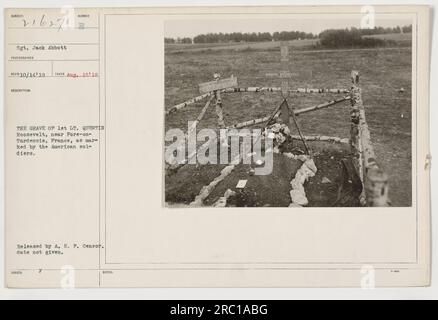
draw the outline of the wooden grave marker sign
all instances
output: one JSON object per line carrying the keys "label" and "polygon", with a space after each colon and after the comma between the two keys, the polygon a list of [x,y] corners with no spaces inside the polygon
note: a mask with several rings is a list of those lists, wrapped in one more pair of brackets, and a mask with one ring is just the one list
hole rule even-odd
{"label": "wooden grave marker sign", "polygon": [[238,86],[237,77],[231,76],[232,77],[221,79],[219,79],[207,82],[201,83],[199,85],[199,92],[202,94],[212,92],[229,88],[236,87]]}

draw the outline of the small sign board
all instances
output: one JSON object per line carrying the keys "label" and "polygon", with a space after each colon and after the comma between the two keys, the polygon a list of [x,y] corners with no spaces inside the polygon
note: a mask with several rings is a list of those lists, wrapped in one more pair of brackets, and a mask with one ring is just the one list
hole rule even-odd
{"label": "small sign board", "polygon": [[247,181],[248,180],[239,180],[236,186],[237,189],[241,189],[245,188]]}
{"label": "small sign board", "polygon": [[301,80],[308,79],[312,78],[312,71],[310,70],[305,70],[303,71],[297,71],[293,72],[287,71],[281,71],[278,73],[267,73],[266,76],[268,77],[272,77],[279,78],[281,81],[281,85],[282,93],[283,97],[287,96],[289,92],[290,89],[289,82],[290,79]]}
{"label": "small sign board", "polygon": [[282,71],[278,73],[266,73],[265,76],[268,77],[284,79],[288,79],[297,78],[301,80],[302,79],[308,79],[312,78],[313,74],[312,70],[300,70],[298,71],[291,72],[287,71]]}
{"label": "small sign board", "polygon": [[237,77],[231,76],[230,78],[226,78],[208,82],[203,83],[199,84],[199,92],[202,94],[218,90],[220,90],[228,88],[237,87],[238,85],[237,81]]}

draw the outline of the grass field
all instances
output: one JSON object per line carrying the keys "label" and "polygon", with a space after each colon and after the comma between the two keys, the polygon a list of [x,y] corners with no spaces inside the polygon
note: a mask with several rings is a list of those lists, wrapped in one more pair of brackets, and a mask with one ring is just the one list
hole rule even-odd
{"label": "grass field", "polygon": [[[269,42],[237,43],[233,42],[227,43],[209,43],[187,44],[166,44],[165,49],[166,53],[178,53],[195,52],[212,51],[233,50],[238,51],[242,50],[246,51],[251,50],[276,50],[280,47],[281,43],[280,41],[267,41]],[[364,36],[366,38],[374,38],[392,41],[396,44],[402,46],[409,45],[412,41],[412,33],[407,33],[405,34],[387,34]],[[302,40],[292,40],[284,42],[294,49],[299,50],[314,49],[314,47],[318,45],[319,39],[304,39]]]}
{"label": "grass field", "polygon": [[[361,84],[367,119],[370,129],[378,161],[390,178],[390,197],[393,206],[410,206],[412,201],[411,144],[411,47],[394,48],[339,50],[299,50],[292,52],[290,70],[312,70],[312,77],[307,79],[293,79],[291,87],[338,88],[350,88],[350,70],[359,70],[361,75]],[[212,80],[213,73],[218,72],[225,78],[233,75],[238,77],[239,86],[280,86],[280,80],[265,76],[280,69],[278,46],[254,48],[247,50],[214,50],[217,46],[209,48],[167,50],[165,57],[165,104],[167,108],[198,95],[198,83]],[[282,101],[279,93],[235,93],[223,96],[225,123],[229,124],[264,116],[275,108]],[[348,102],[335,107],[299,116],[299,121],[305,134],[319,134],[346,137],[350,135],[349,110]],[[195,119],[205,102],[203,101],[168,116],[165,123],[165,128],[180,128],[187,131],[187,121]],[[290,96],[289,101],[295,108],[307,107],[336,98],[333,94],[297,94]],[[199,127],[217,128],[217,123],[214,108],[210,108]],[[404,92],[399,92],[399,88],[405,88]]]}

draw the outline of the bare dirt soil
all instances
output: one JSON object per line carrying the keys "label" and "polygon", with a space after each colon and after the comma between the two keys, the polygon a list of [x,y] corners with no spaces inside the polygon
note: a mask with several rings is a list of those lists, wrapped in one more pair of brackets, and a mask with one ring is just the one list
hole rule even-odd
{"label": "bare dirt soil", "polygon": [[[227,206],[242,207],[288,207],[291,203],[290,193],[291,187],[291,182],[303,162],[289,158],[282,154],[274,154],[272,174],[266,175],[253,175],[250,171],[256,166],[247,164],[240,164],[223,180],[219,183],[204,201],[204,205],[212,207],[227,190],[231,190],[236,193],[227,202]],[[309,206],[317,207],[340,206],[347,206],[356,203],[355,199],[348,199],[342,203],[338,201],[339,195],[339,188],[345,183],[342,179],[343,166],[341,160],[350,158],[348,145],[325,142],[308,142],[313,152],[313,158],[318,169],[317,173],[305,183],[306,195],[309,201]],[[200,192],[203,186],[207,185],[218,176],[225,165],[203,165],[187,164],[175,173],[166,177],[165,199],[168,204],[190,204]],[[294,140],[293,142],[289,140],[281,148],[283,152],[297,152],[303,148],[302,143]],[[240,180],[248,180],[244,189],[235,188]]]}

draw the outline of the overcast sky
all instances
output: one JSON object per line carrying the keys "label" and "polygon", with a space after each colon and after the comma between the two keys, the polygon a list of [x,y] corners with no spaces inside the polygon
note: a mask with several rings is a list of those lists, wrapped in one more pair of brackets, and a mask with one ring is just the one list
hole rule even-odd
{"label": "overcast sky", "polygon": [[[358,14],[356,18],[351,15],[345,16],[337,14],[333,15],[314,15],[305,17],[301,15],[296,17],[277,19],[240,19],[236,18],[224,20],[201,18],[186,20],[168,20],[165,24],[165,36],[174,38],[179,37],[193,37],[199,34],[211,33],[252,32],[268,32],[272,33],[276,31],[302,31],[317,34],[325,29],[355,27],[360,28],[361,20],[363,16]],[[412,24],[412,20],[407,17],[393,17],[381,14],[376,16],[375,21],[375,26],[389,27],[402,26]]]}

